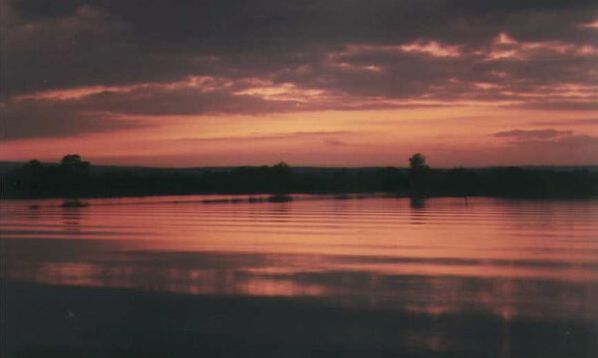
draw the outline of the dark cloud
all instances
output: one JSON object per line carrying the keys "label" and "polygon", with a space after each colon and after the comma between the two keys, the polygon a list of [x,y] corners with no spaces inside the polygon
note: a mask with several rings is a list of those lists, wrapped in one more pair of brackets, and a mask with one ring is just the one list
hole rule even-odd
{"label": "dark cloud", "polygon": [[[10,1],[13,6],[3,37],[6,42],[6,89],[17,92],[36,89],[65,87],[103,83],[130,83],[136,81],[172,81],[191,73],[198,74],[210,69],[192,60],[202,56],[213,55],[238,58],[246,69],[265,63],[271,68],[288,68],[290,57],[313,51],[313,46],[321,46],[328,51],[348,43],[394,44],[427,39],[463,44],[483,44],[500,32],[508,31],[522,40],[562,40],[561,35],[574,31],[568,41],[580,41],[583,32],[576,25],[594,19],[596,6],[589,1],[519,4],[485,0],[482,7],[477,1],[432,1],[350,0],[343,3],[293,0],[282,2],[273,0],[245,1],[180,1],[174,7],[170,1],[68,1],[54,8],[51,1]],[[589,33],[586,40],[595,39],[595,34]],[[540,30],[535,22],[546,23]]]}
{"label": "dark cloud", "polygon": [[337,136],[341,136],[355,133],[348,131],[299,131],[297,132],[284,133],[267,135],[259,135],[236,137],[186,137],[177,139],[177,141],[186,142],[202,143],[203,142],[225,142],[236,141],[234,142],[245,141],[249,142],[256,141],[275,141],[295,139],[312,140],[322,140],[325,144],[332,145],[346,145],[346,143],[335,137]]}
{"label": "dark cloud", "polygon": [[505,131],[494,133],[493,136],[498,137],[503,137],[519,139],[542,139],[558,137],[558,136],[571,135],[573,131],[567,130],[544,129],[536,130],[521,130],[517,129],[515,130]]}
{"label": "dark cloud", "polygon": [[587,125],[594,126],[598,126],[598,118],[588,118],[584,119],[575,119],[556,121],[538,121],[530,123],[531,125],[544,126],[589,126]]}
{"label": "dark cloud", "polygon": [[[337,43],[343,41],[371,41],[407,39],[430,35],[459,36],[466,25],[475,24],[478,31],[515,22],[518,15],[524,15],[529,23],[530,15],[556,14],[564,24],[553,23],[552,27],[566,27],[569,14],[574,13],[585,19],[590,19],[597,6],[593,0],[580,0],[572,1],[554,0],[512,1],[496,0],[480,2],[476,0],[346,0],[341,3],[315,0],[289,0],[282,2],[274,0],[257,0],[249,2],[240,0],[177,1],[177,6],[173,6],[171,1],[161,0],[148,2],[140,0],[67,0],[58,5],[48,0],[22,0],[13,2],[17,14],[28,20],[52,17],[61,18],[74,15],[79,7],[92,5],[125,21],[137,36],[154,41],[165,40],[179,42],[208,42],[214,44],[220,40],[222,48],[247,40],[251,43],[270,41],[299,42],[312,41]],[[470,31],[468,38],[476,37],[475,31]]]}
{"label": "dark cloud", "polygon": [[22,106],[13,106],[6,108],[0,107],[0,117],[2,121],[0,136],[1,140],[8,140],[28,138],[43,138],[66,137],[83,134],[103,132],[140,127],[144,123],[123,118],[114,114],[98,112],[82,112],[73,110],[67,106],[57,106],[53,104],[35,103],[30,103]]}
{"label": "dark cloud", "polygon": [[528,156],[532,158],[550,158],[550,162],[576,164],[581,165],[594,162],[595,155],[598,151],[598,137],[586,135],[564,135],[566,136],[544,139],[535,139],[531,138],[512,142],[508,145],[520,156]]}
{"label": "dark cloud", "polygon": [[98,111],[105,111],[129,115],[147,115],[151,116],[164,115],[188,115],[241,113],[254,114],[277,112],[284,112],[300,106],[296,101],[266,100],[258,97],[245,95],[236,95],[221,91],[206,92],[190,89],[178,89],[176,90],[137,90],[125,93],[103,92],[74,101],[74,105],[86,109],[92,109]]}
{"label": "dark cloud", "polygon": [[328,138],[324,140],[324,144],[332,146],[344,146],[348,145],[348,143],[342,140],[335,138]]}
{"label": "dark cloud", "polygon": [[56,1],[48,0],[26,1],[18,1],[12,0],[11,3],[19,14],[28,19],[35,20],[50,18],[58,18],[67,16],[75,12],[78,7],[85,5],[85,2],[78,0],[66,0]]}
{"label": "dark cloud", "polygon": [[531,101],[514,106],[517,107],[535,109],[560,110],[575,110],[590,111],[594,111],[598,110],[598,102],[591,100],[589,101]]}
{"label": "dark cloud", "polygon": [[567,163],[570,165],[586,165],[595,161],[595,154],[598,153],[598,137],[590,135],[585,135],[575,134],[570,130],[561,131],[550,129],[543,130],[517,130],[495,133],[500,137],[511,139],[507,141],[501,151],[506,158],[515,158],[523,163]]}
{"label": "dark cloud", "polygon": [[[596,109],[596,97],[564,98],[560,86],[567,83],[582,86],[577,91],[596,94],[598,79],[598,38],[595,30],[579,26],[596,20],[598,4],[589,0],[561,1],[555,0],[509,1],[447,0],[348,0],[340,2],[312,0],[258,0],[249,2],[240,0],[177,1],[105,0],[0,0],[1,19],[0,86],[1,114],[6,118],[5,138],[69,135],[145,124],[122,120],[125,115],[193,115],[209,113],[259,113],[327,109],[372,109],[404,106],[400,101],[507,101],[509,106],[550,109]],[[317,101],[239,94],[257,78],[267,80],[270,86],[293,85],[295,89],[320,91],[326,95]],[[20,96],[41,91],[68,89],[87,86],[138,86],[129,91],[111,90],[67,100],[41,100],[15,101]],[[167,88],[158,86],[186,80],[191,76],[207,76],[231,82],[231,86],[209,91],[193,88]],[[496,36],[507,33],[512,42],[496,44]],[[62,118],[54,128],[52,118]]]}
{"label": "dark cloud", "polygon": [[131,119],[139,116],[184,115],[238,113],[256,114],[260,113],[283,112],[300,106],[291,101],[269,101],[257,97],[244,95],[234,95],[222,92],[203,92],[195,90],[151,90],[144,89],[120,93],[107,91],[78,98],[61,100],[51,99],[38,100],[30,99],[12,101],[0,108],[0,117],[3,121],[3,129],[2,138],[6,140],[37,137],[60,137],[153,125],[166,124],[150,119]]}

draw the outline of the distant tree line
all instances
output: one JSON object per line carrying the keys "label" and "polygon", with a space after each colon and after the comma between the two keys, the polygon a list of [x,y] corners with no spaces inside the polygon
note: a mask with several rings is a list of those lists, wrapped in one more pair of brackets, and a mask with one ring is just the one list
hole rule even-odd
{"label": "distant tree line", "polygon": [[428,166],[423,155],[418,153],[409,158],[409,169],[391,167],[368,169],[347,168],[343,169],[330,169],[294,170],[283,162],[273,166],[243,167],[232,169],[193,170],[187,169],[116,168],[96,170],[77,154],[66,155],[59,164],[42,164],[36,159],[1,175],[2,198],[28,198],[61,197],[66,198],[224,193],[230,194],[343,193],[357,193],[382,192],[414,197],[449,196],[481,196],[538,198],[561,197],[592,197],[598,195],[598,173],[583,169],[565,170],[526,169],[515,167],[503,167],[491,169],[433,169]]}

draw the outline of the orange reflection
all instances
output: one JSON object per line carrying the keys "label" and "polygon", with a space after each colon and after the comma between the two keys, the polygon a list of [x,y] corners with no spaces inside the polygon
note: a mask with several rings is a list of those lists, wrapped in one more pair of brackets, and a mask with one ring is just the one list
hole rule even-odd
{"label": "orange reflection", "polygon": [[598,317],[598,310],[588,303],[598,298],[598,241],[594,238],[598,220],[597,201],[541,202],[470,198],[466,206],[462,199],[431,199],[415,205],[407,199],[371,198],[339,201],[302,195],[290,203],[222,202],[227,196],[190,196],[125,199],[89,199],[89,206],[80,208],[62,208],[59,201],[37,201],[36,215],[30,215],[30,201],[6,202],[0,208],[5,279],[65,285],[82,285],[205,294],[276,296],[316,296],[344,305],[368,305],[399,308],[428,315],[436,315],[482,307],[507,320],[517,316],[570,315],[584,317]]}

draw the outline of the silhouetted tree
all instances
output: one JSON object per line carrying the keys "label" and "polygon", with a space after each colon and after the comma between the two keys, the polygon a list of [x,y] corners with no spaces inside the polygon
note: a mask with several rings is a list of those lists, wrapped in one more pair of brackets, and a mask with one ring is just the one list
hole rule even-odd
{"label": "silhouetted tree", "polygon": [[426,157],[420,153],[415,153],[409,158],[410,168],[411,171],[418,171],[425,170],[429,168],[426,162]]}
{"label": "silhouetted tree", "polygon": [[26,165],[25,163],[25,167],[33,168],[36,170],[38,170],[42,168],[42,165],[40,161],[35,159],[32,160],[30,160]]}
{"label": "silhouetted tree", "polygon": [[412,196],[422,196],[427,194],[428,188],[429,171],[429,167],[426,162],[426,159],[424,155],[420,153],[414,153],[409,159],[409,188]]}
{"label": "silhouetted tree", "polygon": [[16,171],[18,179],[14,183],[19,189],[28,192],[32,196],[37,196],[42,192],[45,180],[45,175],[44,168],[39,160],[31,160]]}
{"label": "silhouetted tree", "polygon": [[65,168],[88,168],[90,164],[90,163],[86,161],[82,161],[80,155],[76,154],[67,154],[62,158],[61,162],[61,166]]}
{"label": "silhouetted tree", "polygon": [[291,172],[291,168],[290,167],[286,162],[282,161],[272,167],[273,171],[277,173],[286,174],[290,173]]}

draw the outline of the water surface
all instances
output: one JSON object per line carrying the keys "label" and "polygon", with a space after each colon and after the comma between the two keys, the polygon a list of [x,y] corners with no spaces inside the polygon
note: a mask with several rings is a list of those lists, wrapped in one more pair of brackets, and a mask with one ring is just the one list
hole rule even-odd
{"label": "water surface", "polygon": [[[534,322],[551,333],[538,339],[556,339],[560,349],[572,356],[594,356],[598,311],[598,201],[534,201],[481,198],[445,198],[417,200],[378,197],[343,200],[325,197],[299,196],[295,201],[284,203],[229,201],[224,197],[170,197],[85,200],[86,207],[63,207],[58,200],[20,201],[3,201],[0,206],[3,281],[17,283],[31,283],[61,287],[74,286],[100,290],[127,289],[131,292],[189,294],[197,297],[283,299],[294,308],[305,301],[371,316],[355,320],[378,326],[375,315],[381,311],[399,314],[403,325],[391,329],[401,331],[403,343],[385,348],[381,352],[434,354],[471,351],[472,347],[460,347],[460,338],[472,333],[455,324],[437,326],[432,322],[448,317],[484,316],[473,326],[482,328],[500,321],[503,327],[488,334],[499,335],[491,351],[502,356],[516,356],[515,342],[521,340],[541,350],[541,342],[530,342],[530,333],[504,332],[511,322]],[[429,327],[416,329],[403,323],[424,317]],[[540,351],[527,345],[523,351],[530,356]],[[569,351],[575,345],[581,350]],[[476,352],[485,352],[483,345]]]}

